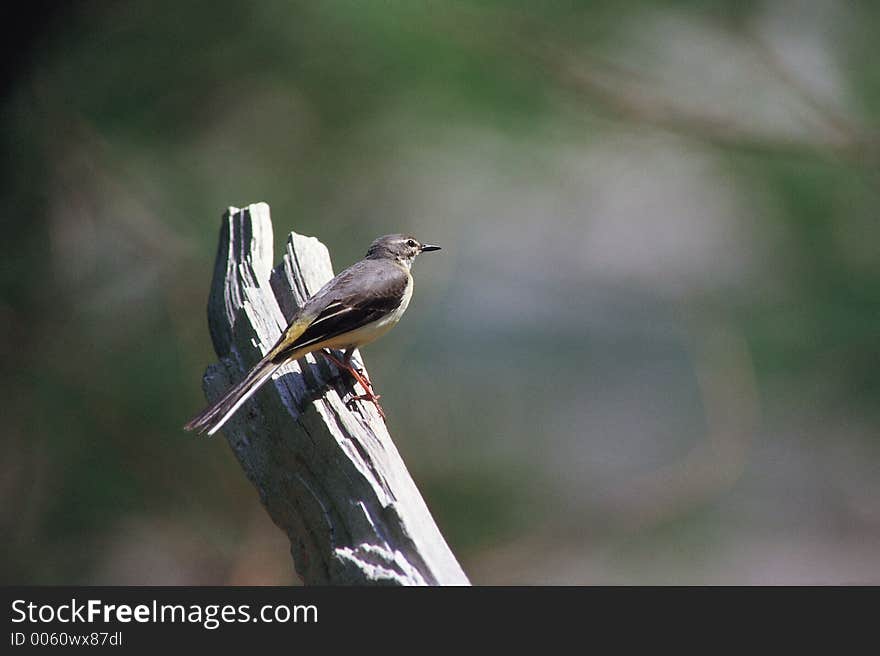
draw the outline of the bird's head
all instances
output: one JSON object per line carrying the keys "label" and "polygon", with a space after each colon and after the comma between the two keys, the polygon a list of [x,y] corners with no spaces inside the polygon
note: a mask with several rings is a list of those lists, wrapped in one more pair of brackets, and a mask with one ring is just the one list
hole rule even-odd
{"label": "bird's head", "polygon": [[404,234],[391,234],[376,239],[371,245],[367,253],[366,257],[370,259],[392,259],[409,268],[412,264],[416,256],[423,252],[440,250],[439,246],[421,243],[411,236]]}

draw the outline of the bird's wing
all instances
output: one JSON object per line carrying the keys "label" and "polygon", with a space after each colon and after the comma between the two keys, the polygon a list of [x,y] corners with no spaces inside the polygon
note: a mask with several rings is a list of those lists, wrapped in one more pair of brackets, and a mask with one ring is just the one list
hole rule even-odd
{"label": "bird's wing", "polygon": [[400,305],[409,282],[409,272],[396,264],[379,260],[362,260],[339,274],[307,301],[291,322],[269,356],[273,361],[281,362],[293,352],[355,330],[377,320],[396,309]]}

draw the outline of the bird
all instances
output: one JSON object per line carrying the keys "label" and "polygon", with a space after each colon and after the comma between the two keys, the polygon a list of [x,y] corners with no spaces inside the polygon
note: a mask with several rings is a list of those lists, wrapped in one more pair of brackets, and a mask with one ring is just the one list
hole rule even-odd
{"label": "bird", "polygon": [[[441,250],[440,246],[422,243],[408,234],[390,234],[374,239],[364,258],[342,271],[304,302],[294,315],[276,343],[248,373],[219,399],[184,425],[184,430],[213,435],[235,414],[238,409],[270,379],[275,371],[283,365],[317,351],[340,368],[349,372],[365,391],[363,395],[354,396],[351,400],[365,400],[373,403],[384,420],[385,414],[369,380],[351,361],[354,350],[379,338],[397,324],[408,307],[413,291],[412,264],[420,253]],[[331,348],[342,352],[341,359],[332,354]]]}

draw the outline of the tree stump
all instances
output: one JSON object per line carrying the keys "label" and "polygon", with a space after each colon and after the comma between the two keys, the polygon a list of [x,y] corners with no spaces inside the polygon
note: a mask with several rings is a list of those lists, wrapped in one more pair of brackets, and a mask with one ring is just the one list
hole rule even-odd
{"label": "tree stump", "polygon": [[[469,585],[468,579],[443,538],[373,404],[359,401],[347,405],[345,399],[353,394],[351,378],[318,354],[286,365],[228,421],[222,432],[275,524],[289,536],[295,569],[306,584]],[[208,308],[209,329],[219,362],[209,366],[204,376],[204,390],[211,403],[239,379],[274,345],[296,308],[334,275],[327,248],[316,239],[291,232],[282,262],[273,269],[273,233],[268,204],[260,203],[241,209],[230,207],[224,215]],[[358,353],[353,361],[364,367]]]}

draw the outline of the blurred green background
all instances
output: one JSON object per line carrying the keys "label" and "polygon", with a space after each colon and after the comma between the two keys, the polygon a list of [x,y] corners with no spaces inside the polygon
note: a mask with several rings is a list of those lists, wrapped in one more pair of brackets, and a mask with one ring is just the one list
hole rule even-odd
{"label": "blurred green background", "polygon": [[286,538],[269,521],[224,440],[194,437],[179,428],[204,403],[199,381],[213,353],[204,314],[221,214],[227,205],[271,204],[278,253],[288,230],[316,236],[329,246],[337,271],[360,257],[374,236],[403,230],[445,248],[415,265],[417,293],[401,326],[363,353],[389,416],[390,430],[447,539],[475,584],[880,583],[880,41],[880,4],[810,0],[671,2],[363,0],[185,3],[158,1],[43,3],[11,58],[0,105],[5,251],[2,272],[0,531],[5,537],[2,583],[77,584],[295,584]]}

